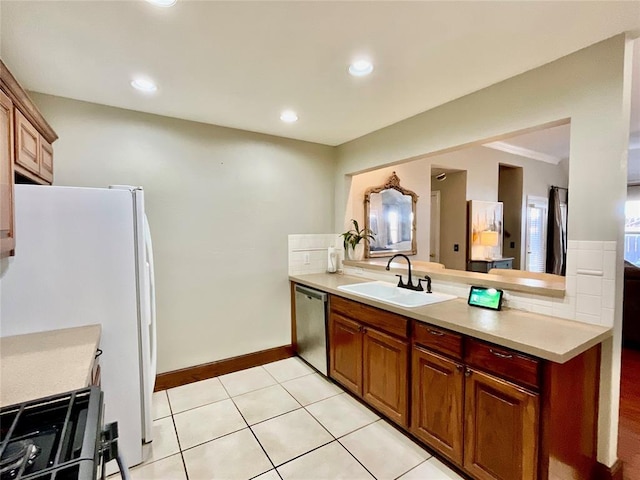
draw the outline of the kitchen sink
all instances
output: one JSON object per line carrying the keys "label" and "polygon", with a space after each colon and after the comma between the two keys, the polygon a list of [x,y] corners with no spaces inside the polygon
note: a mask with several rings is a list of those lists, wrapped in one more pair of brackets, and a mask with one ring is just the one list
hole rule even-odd
{"label": "kitchen sink", "polygon": [[338,286],[338,289],[345,291],[364,297],[399,306],[404,307],[418,307],[442,302],[458,298],[454,295],[435,293],[429,293],[414,291],[398,287],[390,283],[379,281],[371,281],[362,283]]}

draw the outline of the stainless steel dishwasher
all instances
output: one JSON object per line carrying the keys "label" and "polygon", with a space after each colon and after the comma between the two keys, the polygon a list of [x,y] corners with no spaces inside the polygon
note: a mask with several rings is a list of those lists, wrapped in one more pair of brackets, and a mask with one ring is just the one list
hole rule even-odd
{"label": "stainless steel dishwasher", "polygon": [[326,376],[328,374],[327,361],[326,316],[327,293],[296,284],[295,293],[295,309],[297,354]]}

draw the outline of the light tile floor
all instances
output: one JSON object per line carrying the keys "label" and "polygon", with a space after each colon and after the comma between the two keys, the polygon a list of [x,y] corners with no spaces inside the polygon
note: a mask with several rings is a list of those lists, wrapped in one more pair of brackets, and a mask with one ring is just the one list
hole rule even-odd
{"label": "light tile floor", "polygon": [[156,393],[153,398],[154,418],[154,440],[143,464],[130,470],[132,480],[203,480],[207,479],[306,480],[363,479],[394,480],[449,480],[462,478],[341,389],[318,374],[296,357]]}

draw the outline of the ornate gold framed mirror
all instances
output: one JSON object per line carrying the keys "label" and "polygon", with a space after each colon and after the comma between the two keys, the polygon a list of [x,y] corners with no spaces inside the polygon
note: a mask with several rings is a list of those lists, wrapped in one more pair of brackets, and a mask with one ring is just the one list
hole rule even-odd
{"label": "ornate gold framed mirror", "polygon": [[367,241],[365,252],[365,257],[385,257],[400,253],[413,255],[417,254],[416,233],[416,207],[418,196],[415,192],[406,189],[400,186],[400,180],[394,171],[385,184],[367,189],[365,193],[364,203],[365,209],[365,227],[373,232],[375,239]]}

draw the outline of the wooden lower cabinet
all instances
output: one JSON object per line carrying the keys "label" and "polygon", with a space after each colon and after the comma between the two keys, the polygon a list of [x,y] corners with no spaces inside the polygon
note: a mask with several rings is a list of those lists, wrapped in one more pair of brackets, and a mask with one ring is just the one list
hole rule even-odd
{"label": "wooden lower cabinet", "polygon": [[329,375],[350,391],[358,395],[362,395],[362,325],[339,314],[332,314],[330,317],[329,328],[330,362]]}
{"label": "wooden lower cabinet", "polygon": [[596,459],[600,344],[562,364],[547,361],[510,349],[384,311],[331,295],[329,321],[329,376],[476,480],[596,479]]}
{"label": "wooden lower cabinet", "polygon": [[417,437],[459,465],[462,465],[463,455],[463,418],[464,366],[459,363],[414,345],[412,352],[412,376],[413,380],[411,432]]}
{"label": "wooden lower cabinet", "polygon": [[400,340],[381,332],[365,327],[363,331],[363,389],[362,396],[364,400],[396,423],[408,427],[408,342]]}
{"label": "wooden lower cabinet", "polygon": [[403,427],[408,428],[409,422],[408,391],[409,367],[409,342],[332,311],[329,316],[329,376],[353,393],[360,397],[387,417]]}
{"label": "wooden lower cabinet", "polygon": [[539,396],[498,378],[467,367],[465,388],[464,457],[464,469],[474,477],[481,480],[488,479],[512,480],[516,479],[532,480],[537,478],[538,446]]}

